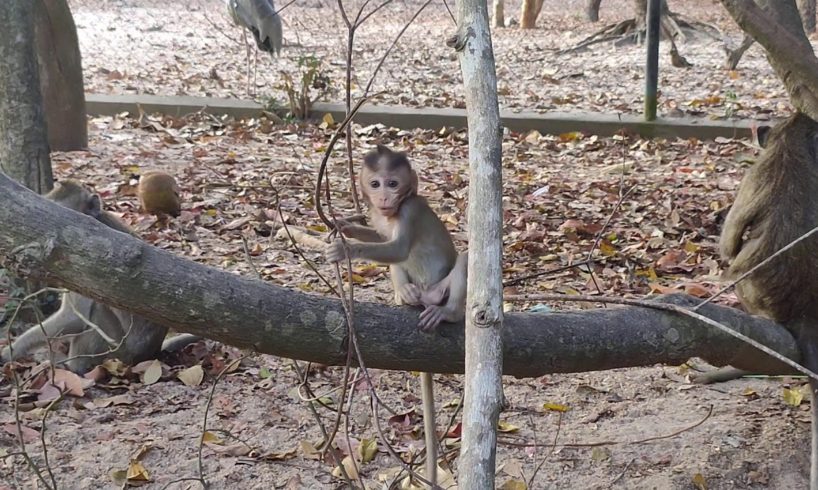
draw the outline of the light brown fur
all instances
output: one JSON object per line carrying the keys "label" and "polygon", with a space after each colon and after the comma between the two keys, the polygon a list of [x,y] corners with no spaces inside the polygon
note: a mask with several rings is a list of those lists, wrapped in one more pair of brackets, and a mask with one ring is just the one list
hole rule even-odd
{"label": "light brown fur", "polygon": [[179,193],[178,185],[174,177],[162,171],[149,171],[141,175],[139,182],[137,191],[141,206],[143,211],[148,213],[157,215],[166,214],[176,217],[180,215],[181,211],[181,203]]}
{"label": "light brown fur", "polygon": [[[801,113],[796,113],[771,131],[766,139],[766,148],[758,161],[745,175],[735,201],[725,221],[720,242],[721,255],[730,263],[728,277],[736,279],[787,245],[818,226],[818,123]],[[787,327],[796,337],[802,356],[802,363],[813,372],[818,372],[818,236],[813,235],[754,272],[737,284],[736,291],[743,304],[750,312],[767,317]],[[818,490],[818,382],[810,378],[812,423],[811,489]]]}

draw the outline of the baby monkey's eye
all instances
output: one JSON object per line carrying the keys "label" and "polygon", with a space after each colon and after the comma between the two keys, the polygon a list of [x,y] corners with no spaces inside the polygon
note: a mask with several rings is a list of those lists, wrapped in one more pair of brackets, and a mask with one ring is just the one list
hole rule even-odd
{"label": "baby monkey's eye", "polygon": [[399,184],[399,182],[395,180],[391,180],[386,184],[391,188],[397,188]]}
{"label": "baby monkey's eye", "polygon": [[376,180],[372,180],[374,181],[370,181],[370,187],[374,188],[378,188],[380,185],[380,183]]}

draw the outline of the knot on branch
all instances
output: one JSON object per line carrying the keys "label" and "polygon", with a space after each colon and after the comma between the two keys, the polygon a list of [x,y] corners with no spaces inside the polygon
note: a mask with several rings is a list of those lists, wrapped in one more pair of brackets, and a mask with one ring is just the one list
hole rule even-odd
{"label": "knot on branch", "polygon": [[43,277],[43,264],[47,262],[55,249],[55,245],[53,237],[48,237],[41,241],[31,242],[14,248],[10,252],[3,254],[4,258],[1,266],[19,277],[38,279]]}
{"label": "knot on branch", "polygon": [[447,46],[455,49],[455,51],[460,52],[464,49],[468,41],[468,39],[475,36],[474,31],[470,28],[464,30],[461,26],[456,33],[448,38],[446,42]]}
{"label": "knot on branch", "polygon": [[487,328],[501,321],[502,311],[498,308],[493,308],[489,307],[476,307],[473,317],[473,324],[479,328]]}

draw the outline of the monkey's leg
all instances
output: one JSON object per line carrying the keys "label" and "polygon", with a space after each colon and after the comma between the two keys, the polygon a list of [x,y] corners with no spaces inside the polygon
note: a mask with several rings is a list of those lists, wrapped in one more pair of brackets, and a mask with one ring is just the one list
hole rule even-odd
{"label": "monkey's leg", "polygon": [[467,276],[468,254],[465,252],[458,256],[457,260],[452,270],[447,278],[449,294],[445,304],[441,306],[432,305],[427,307],[420,315],[419,327],[424,331],[430,331],[437,327],[440,322],[444,321],[452,323],[462,321],[465,316],[465,312],[467,288]]}
{"label": "monkey's leg", "polygon": [[425,476],[431,483],[433,489],[437,484],[437,464],[438,454],[437,450],[438,442],[436,434],[435,407],[434,397],[433,378],[432,373],[424,372],[420,373],[421,385],[421,395],[423,406],[424,430],[424,436],[426,448],[426,467]]}
{"label": "monkey's leg", "polygon": [[187,346],[200,340],[202,337],[192,334],[180,334],[165,340],[162,344],[162,351],[167,352],[175,352],[182,349]]}
{"label": "monkey's leg", "polygon": [[0,354],[0,358],[5,361],[11,360],[12,352],[15,358],[19,358],[25,356],[34,348],[46,343],[46,336],[50,338],[62,334],[77,334],[82,332],[86,327],[85,323],[78,317],[66,303],[65,297],[60,309],[50,317],[43,321],[41,325],[36,325],[30,328],[17,338],[11,345],[4,348]]}
{"label": "monkey's leg", "polygon": [[398,305],[416,305],[420,304],[421,292],[417,286],[411,283],[408,275],[404,269],[398,265],[392,264],[390,267],[390,277],[393,284],[393,288],[395,295],[395,303]]}
{"label": "monkey's leg", "polygon": [[731,366],[724,366],[719,368],[709,371],[691,375],[691,381],[696,384],[708,384],[724,382],[739,378],[748,374],[752,374],[750,372],[735,368]]}

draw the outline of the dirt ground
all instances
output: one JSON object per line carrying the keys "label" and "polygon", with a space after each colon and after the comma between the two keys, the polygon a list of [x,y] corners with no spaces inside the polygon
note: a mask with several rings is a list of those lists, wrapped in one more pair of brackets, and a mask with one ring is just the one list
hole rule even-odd
{"label": "dirt ground", "polygon": [[[776,488],[807,488],[809,401],[792,400],[803,380],[748,378],[710,387],[689,384],[684,366],[654,367],[503,380],[510,408],[501,414],[501,443],[498,448],[498,486],[527,480],[532,488]],[[586,258],[598,234],[604,238],[592,254],[601,260],[593,275],[574,269],[522,282],[506,292],[590,292],[641,297],[674,289],[705,297],[718,289],[721,269],[715,246],[724,210],[755,150],[745,141],[644,140],[567,135],[507,134],[504,139],[505,273],[508,278],[569,264]],[[150,243],[191,259],[252,277],[256,268],[264,280],[316,294],[329,294],[288,242],[274,239],[274,218],[279,203],[289,225],[318,228],[310,198],[315,172],[332,128],[272,124],[265,120],[237,122],[195,115],[184,118],[92,118],[90,151],[54,155],[56,176],[80,178],[95,185],[109,209],[118,213]],[[117,376],[99,381],[80,396],[69,396],[48,415],[46,438],[50,467],[61,488],[115,488],[111,472],[141,464],[152,489],[198,473],[198,443],[216,371],[241,353],[207,341],[166,362],[160,382],[144,384],[138,376]],[[220,2],[177,4],[136,1],[73,1],[90,92],[177,93],[226,96],[244,93],[244,53],[237,30],[226,22]],[[316,459],[311,448],[320,441],[320,429],[298,391],[299,379],[289,359],[253,355],[215,386],[208,419],[209,441],[202,453],[204,475],[214,488],[340,488],[344,483],[331,475],[333,465]],[[638,111],[642,55],[638,48],[598,47],[570,58],[557,58],[545,49],[569,45],[596,29],[582,22],[579,2],[545,2],[540,30],[523,33],[513,28],[497,31],[498,71],[510,90],[501,100],[506,107],[546,110]],[[668,66],[662,77],[664,107],[724,117],[729,105],[735,115],[759,117],[786,109],[780,87],[758,51],[752,48],[736,76],[723,71],[718,46],[702,42],[683,46],[694,67],[681,73]],[[454,234],[459,249],[465,248],[464,215],[468,177],[464,132],[399,131],[381,127],[357,128],[356,155],[378,140],[409,152],[420,173],[421,187]],[[456,105],[459,92],[458,68],[443,42],[451,27],[440,5],[425,14],[381,74],[385,102],[425,105]],[[335,6],[312,2],[291,10],[284,37],[303,46],[285,48],[283,59],[261,58],[259,92],[265,93],[301,54],[314,52],[325,58],[333,79],[341,83],[343,38]],[[377,393],[396,415],[381,410],[380,423],[391,444],[408,458],[422,447],[418,378],[412,373],[372,371]],[[138,213],[131,176],[147,168],[164,168],[179,177],[185,203],[183,215],[166,223]],[[13,388],[6,376],[0,383],[0,488],[43,488],[19,455],[13,407]],[[443,445],[456,455],[462,376],[436,376],[439,432],[454,422]],[[365,388],[358,384],[349,419],[349,443],[342,428],[338,439],[341,456],[377,438]],[[358,56],[369,66],[415,2],[407,2],[360,32]],[[40,435],[43,410],[30,404],[49,397],[46,389],[24,391],[23,433],[29,453],[42,469]],[[355,269],[358,299],[390,302],[385,269],[358,264]],[[360,469],[366,488],[387,488],[398,465],[381,447]],[[719,5],[708,1],[672,2],[678,11],[715,24],[737,39]],[[307,384],[321,400],[337,406],[342,367],[312,372]],[[342,155],[332,159],[334,202],[342,211],[350,209]],[[185,385],[175,375],[199,363],[205,367],[204,382]],[[603,2],[603,23],[618,20],[626,2]],[[331,273],[316,250],[304,253],[325,275]],[[324,425],[333,425],[331,412],[318,407]],[[198,488],[200,484],[185,480],[167,488]],[[355,76],[365,84],[367,73],[363,68]],[[735,304],[729,294],[720,302]]]}

